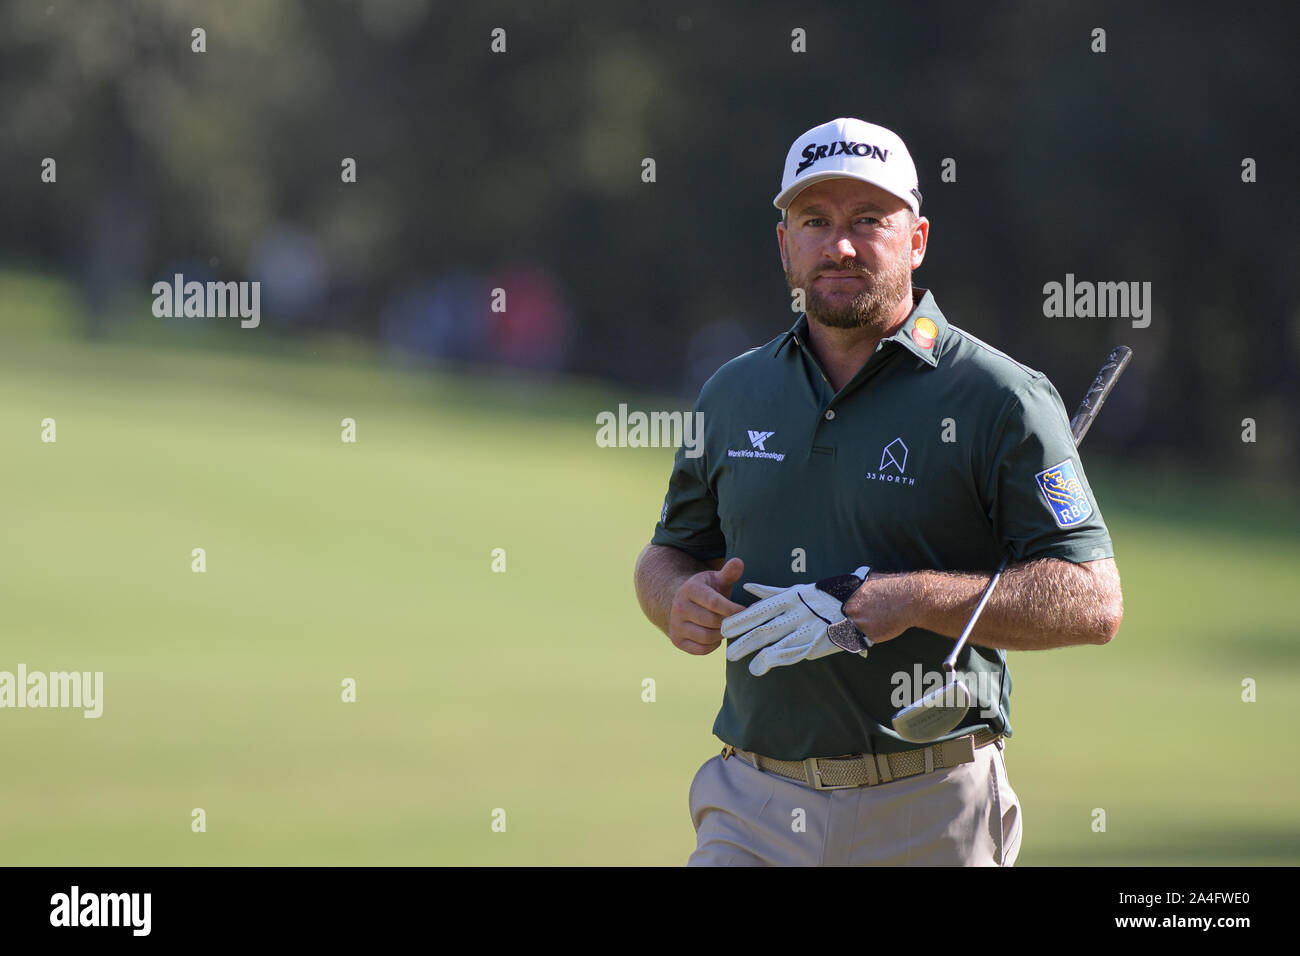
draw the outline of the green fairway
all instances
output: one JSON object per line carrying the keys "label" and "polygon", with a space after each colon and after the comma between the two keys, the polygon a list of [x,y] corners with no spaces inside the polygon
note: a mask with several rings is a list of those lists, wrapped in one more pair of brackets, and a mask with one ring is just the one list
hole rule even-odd
{"label": "green fairway", "polygon": [[[5,496],[0,584],[0,670],[104,672],[104,716],[86,720],[78,710],[0,709],[0,847],[4,864],[682,864],[695,843],[685,801],[694,770],[720,746],[709,733],[722,690],[723,655],[686,656],[641,617],[632,588],[632,565],[660,513],[672,450],[597,448],[596,412],[652,400],[594,384],[522,384],[506,378],[397,369],[342,346],[293,356],[14,333],[0,310],[0,420]],[[1228,484],[1088,459],[1092,484],[1113,533],[1127,603],[1123,628],[1111,646],[1012,655],[1014,736],[1006,758],[1026,819],[1021,864],[1300,864],[1300,776],[1289,734],[1300,722],[1300,656],[1297,652],[1300,496],[1281,485]],[[341,419],[356,419],[357,443],[341,442]],[[44,418],[57,420],[57,443],[41,442]],[[192,549],[206,549],[206,573],[191,571]],[[341,701],[343,679],[356,679],[357,702]],[[206,833],[191,832],[193,809],[206,811]],[[1242,702],[1244,679],[1257,682],[1257,701]],[[643,679],[656,681],[656,701],[642,702]],[[506,572],[492,571],[495,548],[505,549]],[[1105,810],[1105,832],[1093,832],[1094,810]],[[505,832],[493,831],[495,809],[505,810]]]}

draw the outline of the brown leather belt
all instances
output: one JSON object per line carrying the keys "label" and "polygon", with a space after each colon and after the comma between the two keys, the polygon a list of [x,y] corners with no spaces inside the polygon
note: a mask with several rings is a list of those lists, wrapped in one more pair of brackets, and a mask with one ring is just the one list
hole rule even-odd
{"label": "brown leather belt", "polygon": [[1001,740],[1001,734],[983,729],[974,733],[918,749],[886,754],[868,754],[831,758],[812,758],[802,761],[779,760],[737,749],[730,745],[724,747],[722,753],[724,760],[735,753],[758,769],[804,783],[818,790],[834,790],[878,785],[904,778],[973,762],[975,750]]}

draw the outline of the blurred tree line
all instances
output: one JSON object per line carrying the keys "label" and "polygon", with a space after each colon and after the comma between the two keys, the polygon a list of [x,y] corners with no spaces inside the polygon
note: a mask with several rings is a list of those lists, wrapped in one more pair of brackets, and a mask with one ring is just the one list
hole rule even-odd
{"label": "blurred tree line", "polygon": [[[267,242],[287,229],[316,256],[320,293],[290,331],[333,330],[373,338],[402,290],[442,274],[534,264],[554,276],[573,312],[571,370],[691,394],[722,361],[785,330],[794,320],[776,250],[774,197],[788,146],[801,131],[837,116],[854,115],[899,131],[916,159],[932,231],[930,253],[914,281],[933,290],[948,319],[1051,376],[1071,406],[1112,344],[1131,344],[1138,356],[1097,430],[1130,454],[1265,472],[1298,464],[1300,328],[1293,265],[1297,258],[1295,5],[959,3],[813,5],[768,1],[651,5],[545,2],[454,5],[423,0],[54,3],[0,3],[0,262],[67,273],[84,291],[91,334],[112,334],[113,304],[124,290],[138,298],[177,261],[207,262],[220,279],[244,279]],[[1081,280],[1152,282],[1152,324],[1143,330],[1122,319],[1045,318],[1043,286],[1070,273]],[[40,182],[42,158],[57,159],[57,184]],[[1241,441],[1243,418],[1258,422],[1257,443]],[[345,157],[357,161],[356,183],[340,179]],[[807,53],[791,51],[794,29],[806,30]],[[1258,181],[1242,182],[1244,159],[1255,160]],[[206,31],[206,52],[193,52],[193,29]],[[642,181],[643,159],[655,160],[655,182]],[[955,160],[955,181],[941,181],[943,160]],[[494,28],[504,29],[504,53],[492,50]],[[1094,29],[1105,29],[1105,52],[1095,51]]]}

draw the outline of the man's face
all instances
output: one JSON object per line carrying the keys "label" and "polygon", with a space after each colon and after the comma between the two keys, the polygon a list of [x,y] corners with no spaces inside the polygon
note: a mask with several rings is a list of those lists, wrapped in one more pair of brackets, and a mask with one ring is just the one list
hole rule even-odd
{"label": "man's face", "polygon": [[907,298],[910,313],[911,271],[923,261],[929,222],[923,218],[913,221],[910,209],[902,200],[873,185],[856,180],[840,178],[816,183],[798,194],[789,209],[788,223],[777,227],[787,281],[791,291],[803,288],[808,319],[835,328],[866,328],[883,335],[895,321],[900,302]]}

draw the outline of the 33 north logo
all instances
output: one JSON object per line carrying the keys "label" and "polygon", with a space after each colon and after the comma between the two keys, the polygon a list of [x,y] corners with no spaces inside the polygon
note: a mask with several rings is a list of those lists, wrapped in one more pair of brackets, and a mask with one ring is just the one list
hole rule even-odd
{"label": "33 north logo", "polygon": [[1080,523],[1091,515],[1092,508],[1077,474],[1073,461],[1068,459],[1036,474],[1035,479],[1058,525],[1064,528]]}
{"label": "33 north logo", "polygon": [[883,450],[879,467],[879,471],[883,473],[892,466],[900,475],[905,472],[908,452],[908,448],[900,437],[887,444]]}
{"label": "33 north logo", "polygon": [[910,486],[915,484],[915,478],[905,476],[909,452],[908,446],[900,436],[885,444],[882,450],[879,465],[877,471],[868,471],[865,477],[869,480],[896,483]]}

